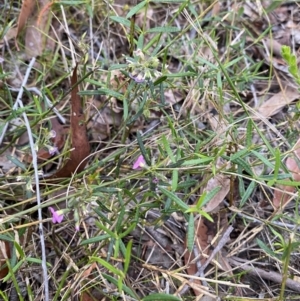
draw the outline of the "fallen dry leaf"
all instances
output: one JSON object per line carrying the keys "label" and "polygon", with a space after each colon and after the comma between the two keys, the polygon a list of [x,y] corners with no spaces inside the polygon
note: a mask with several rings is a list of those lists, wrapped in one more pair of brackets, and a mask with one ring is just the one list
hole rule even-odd
{"label": "fallen dry leaf", "polygon": [[298,90],[291,87],[287,87],[285,91],[282,91],[278,93],[273,96],[262,105],[258,110],[259,113],[263,116],[267,118],[279,112],[283,107],[300,98],[300,93]]}
{"label": "fallen dry leaf", "polygon": [[53,39],[49,38],[49,32],[51,19],[52,15],[50,13],[49,15],[51,4],[52,6],[53,2],[46,0],[39,0],[39,5],[42,9],[36,13],[33,19],[29,23],[26,29],[25,42],[25,50],[26,54],[29,58],[38,56],[42,54],[45,48],[48,48],[48,50],[53,50],[55,45]]}
{"label": "fallen dry leaf", "polygon": [[[300,170],[299,163],[298,163],[300,159],[300,138],[296,143],[293,149],[293,152],[296,157],[297,158],[289,157],[287,158],[286,162],[286,166],[288,170],[292,175],[293,180],[298,181],[300,181]],[[295,191],[295,187],[289,186],[285,186],[281,185],[277,187],[281,190],[275,190],[273,200],[273,204],[275,208],[279,208],[286,204],[291,198],[291,196],[287,193],[294,193]]]}
{"label": "fallen dry leaf", "polygon": [[212,178],[208,181],[206,186],[204,189],[207,193],[211,192],[214,188],[220,187],[220,189],[216,195],[207,203],[203,209],[206,212],[211,212],[217,208],[222,202],[228,194],[230,190],[230,179],[226,176],[223,174],[217,174],[216,176]]}
{"label": "fallen dry leaf", "polygon": [[10,258],[10,248],[9,243],[10,242],[1,240],[0,243],[0,279],[3,279],[8,273],[8,268],[7,266],[3,267],[6,263],[6,260]]}
{"label": "fallen dry leaf", "polygon": [[86,158],[87,158],[90,153],[90,147],[87,135],[87,131],[85,122],[85,118],[82,107],[81,100],[78,94],[79,90],[77,82],[78,82],[77,75],[77,64],[74,69],[73,74],[71,79],[71,83],[73,87],[71,94],[71,113],[70,117],[71,121],[71,144],[72,150],[66,164],[51,177],[54,178],[58,178],[69,177],[75,172],[81,172],[84,168],[87,162]]}
{"label": "fallen dry leaf", "polygon": [[[23,1],[20,13],[18,19],[17,26],[16,39],[19,34],[21,30],[22,30],[28,19],[32,13],[35,6],[36,1],[34,0],[23,0]],[[18,48],[17,41],[16,42],[16,46],[18,50]]]}

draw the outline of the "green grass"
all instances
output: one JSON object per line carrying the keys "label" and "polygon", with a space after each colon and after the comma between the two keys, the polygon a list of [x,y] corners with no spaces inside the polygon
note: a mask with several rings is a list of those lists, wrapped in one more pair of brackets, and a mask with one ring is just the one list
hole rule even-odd
{"label": "green grass", "polygon": [[[262,32],[257,33],[245,22],[242,11],[224,10],[211,17],[212,1],[142,1],[136,5],[86,1],[59,1],[50,6],[53,34],[47,31],[45,37],[54,41],[52,49],[44,49],[30,70],[31,58],[25,56],[26,28],[18,36],[19,53],[12,39],[3,47],[4,60],[0,70],[0,134],[3,140],[0,150],[2,169],[0,180],[0,240],[11,250],[11,256],[1,256],[9,271],[4,273],[0,293],[4,301],[17,292],[21,300],[33,300],[48,286],[49,294],[44,300],[87,300],[85,294],[91,294],[98,300],[195,300],[194,291],[184,286],[193,277],[186,268],[183,255],[185,248],[194,253],[197,230],[195,222],[199,216],[212,223],[206,242],[211,249],[216,248],[230,223],[236,232],[222,249],[224,258],[242,259],[247,266],[271,270],[282,275],[282,283],[265,280],[229,263],[225,265],[217,254],[202,277],[202,285],[207,284],[207,293],[228,300],[262,300],[258,292],[273,300],[296,299],[299,292],[289,287],[289,280],[296,280],[300,273],[296,258],[299,247],[297,227],[299,222],[297,193],[288,208],[276,210],[272,207],[274,188],[283,190],[282,185],[298,186],[285,166],[285,160],[292,152],[292,147],[298,139],[298,104],[291,104],[286,115],[268,119],[256,114],[263,100],[261,96],[280,74],[262,60],[254,50],[263,47],[262,39],[273,39],[271,24]],[[57,181],[46,178],[67,162],[71,149],[70,133],[66,135],[64,145],[55,156],[35,165],[24,156],[44,148],[48,150],[52,143],[49,133],[51,129],[51,118],[56,118],[49,100],[67,121],[65,128],[69,129],[71,77],[76,61],[78,65],[79,87],[91,148],[86,168],[81,172]],[[9,28],[16,24],[21,5],[7,0],[0,11],[0,33],[1,41]],[[218,206],[215,212],[205,212],[207,207],[225,185],[227,179],[230,185],[225,202]],[[299,73],[293,55],[285,48],[284,57],[297,84]],[[49,206],[64,213],[64,222],[52,224]],[[30,73],[21,98],[22,106],[15,106],[22,80],[29,69]],[[219,175],[224,181],[207,191],[205,187]],[[141,154],[146,164],[140,169],[131,168]],[[259,101],[250,95],[254,89]],[[43,286],[45,274],[50,278]],[[269,92],[277,93],[278,85]]]}

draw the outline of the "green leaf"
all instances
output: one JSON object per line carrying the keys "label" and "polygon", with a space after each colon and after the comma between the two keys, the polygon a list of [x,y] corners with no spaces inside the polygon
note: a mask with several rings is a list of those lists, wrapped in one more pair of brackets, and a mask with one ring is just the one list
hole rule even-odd
{"label": "green leaf", "polygon": [[[139,299],[135,294],[130,288],[123,284],[122,285],[122,290],[130,296],[135,300],[139,300]],[[100,274],[107,280],[117,286],[118,286],[118,280],[117,280],[113,277],[110,275],[104,273]]]}
{"label": "green leaf", "polygon": [[90,258],[89,256],[89,261],[93,263],[93,262],[97,262],[99,263],[106,268],[111,272],[114,274],[119,276],[119,277],[123,278],[125,277],[124,273],[120,270],[116,268],[112,265],[103,259],[99,257],[91,256]]}
{"label": "green leaf", "polygon": [[204,196],[204,198],[201,204],[201,207],[208,203],[221,189],[221,188],[222,187],[218,186],[216,187],[209,192],[205,194],[203,194]]}
{"label": "green leaf", "polygon": [[149,0],[145,0],[141,2],[132,8],[130,10],[127,14],[126,17],[126,19],[128,19],[132,17],[134,15],[144,7],[148,1]]}
{"label": "green leaf", "polygon": [[133,240],[131,240],[133,239],[129,240],[128,244],[127,244],[125,257],[124,264],[124,274],[126,274],[128,270],[130,262],[131,257],[131,253]]}
{"label": "green leaf", "polygon": [[151,162],[148,157],[146,150],[143,143],[142,137],[139,131],[137,133],[137,141],[140,148],[141,153],[143,156],[148,166],[151,166]]}
{"label": "green leaf", "polygon": [[270,168],[273,169],[275,168],[273,164],[266,158],[260,153],[256,151],[252,150],[251,153],[257,157],[260,161]]}
{"label": "green leaf", "polygon": [[203,158],[188,160],[184,161],[182,164],[182,166],[196,166],[196,165],[205,163],[212,162],[214,158],[210,157],[203,156]]}
{"label": "green leaf", "polygon": [[163,134],[161,138],[161,140],[163,144],[164,148],[166,151],[169,157],[173,164],[174,163],[176,162],[176,160],[170,147],[169,141],[168,140],[164,134]]}
{"label": "green leaf", "polygon": [[81,241],[80,245],[83,245],[96,243],[102,241],[111,237],[111,235],[107,234],[103,234],[105,235],[96,236],[86,240]]}
{"label": "green leaf", "polygon": [[179,173],[177,169],[174,169],[172,172],[172,191],[176,192],[175,191],[177,190],[178,182]]}
{"label": "green leaf", "polygon": [[6,156],[8,160],[9,160],[13,163],[18,167],[22,169],[24,171],[26,170],[26,166],[15,157],[11,156],[12,155],[8,155]]}
{"label": "green leaf", "polygon": [[249,198],[257,184],[256,182],[252,181],[245,192],[242,196],[242,198],[240,202],[240,207],[242,207]]}
{"label": "green leaf", "polygon": [[[125,18],[117,16],[110,16],[110,19],[116,22],[126,26],[126,27],[130,28],[131,24],[129,20]],[[135,26],[135,30],[138,30],[136,31],[141,32],[141,30],[136,24]]]}
{"label": "green leaf", "polygon": [[246,154],[250,152],[249,151],[246,147],[245,149],[243,149],[235,153],[230,156],[230,161],[234,161],[241,157],[242,157]]}
{"label": "green leaf", "polygon": [[143,298],[142,301],[180,301],[183,300],[179,298],[172,295],[170,295],[159,293],[156,293],[149,295]]}
{"label": "green leaf", "polygon": [[164,33],[179,32],[181,29],[177,27],[156,27],[152,28],[146,31],[149,33]]}
{"label": "green leaf", "polygon": [[167,79],[167,75],[166,77],[165,75],[160,77],[156,80],[155,81],[153,84],[155,86],[163,82]]}
{"label": "green leaf", "polygon": [[276,258],[279,258],[279,255],[274,252],[262,241],[260,239],[256,239],[256,241],[260,248],[267,254]]}
{"label": "green leaf", "polygon": [[252,121],[250,118],[247,123],[246,138],[246,144],[247,148],[250,148],[252,144],[252,140],[253,130]]}
{"label": "green leaf", "polygon": [[191,252],[192,252],[194,244],[195,227],[194,222],[194,215],[195,214],[191,213],[189,215],[188,227],[187,232],[187,247],[190,253]]}
{"label": "green leaf", "polygon": [[163,194],[164,194],[172,200],[180,207],[184,210],[188,210],[189,208],[189,206],[180,199],[172,192],[171,192],[168,190],[160,186],[159,187],[159,188]]}

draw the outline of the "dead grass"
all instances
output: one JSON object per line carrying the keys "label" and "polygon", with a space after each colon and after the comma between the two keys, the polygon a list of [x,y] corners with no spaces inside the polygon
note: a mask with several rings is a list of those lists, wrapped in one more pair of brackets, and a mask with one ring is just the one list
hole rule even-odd
{"label": "dead grass", "polygon": [[[253,4],[242,1],[144,1],[135,4],[127,1],[104,2],[94,1],[55,2],[40,0],[34,9],[35,1],[25,0],[22,7],[18,2],[6,1],[0,5],[0,47],[0,127],[1,267],[1,300],[260,300],[300,300],[299,266],[298,211],[299,80],[297,71],[299,6],[296,0],[287,2],[257,1]],[[291,46],[292,53],[282,57],[281,45]],[[132,168],[137,159],[141,162],[140,168]],[[52,217],[48,207],[56,211]]]}

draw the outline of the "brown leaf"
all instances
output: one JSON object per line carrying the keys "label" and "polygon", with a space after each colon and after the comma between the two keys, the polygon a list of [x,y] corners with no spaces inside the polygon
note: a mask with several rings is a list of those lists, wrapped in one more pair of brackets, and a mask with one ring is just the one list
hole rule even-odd
{"label": "brown leaf", "polygon": [[70,154],[70,157],[65,165],[52,176],[52,178],[56,178],[69,177],[75,172],[81,172],[84,168],[87,162],[86,159],[90,152],[90,147],[88,139],[84,115],[81,100],[78,94],[79,91],[77,81],[77,66],[76,64],[71,81],[72,86],[74,86],[71,93],[71,140],[72,150]]}
{"label": "brown leaf", "polygon": [[49,50],[53,50],[55,44],[51,38],[49,40],[49,19],[53,15],[49,14],[50,8],[53,3],[48,0],[40,0],[40,5],[42,8],[39,13],[35,15],[34,20],[32,20],[26,29],[25,42],[25,50],[28,57],[35,57],[40,55],[41,56],[46,46]]}
{"label": "brown leaf", "polygon": [[3,279],[8,273],[8,267],[2,267],[6,264],[6,260],[10,258],[10,246],[8,241],[0,241],[0,279]]}
{"label": "brown leaf", "polygon": [[[292,177],[294,181],[300,181],[300,170],[299,163],[298,163],[300,159],[300,138],[296,143],[294,147],[294,151],[293,152],[296,157],[297,158],[289,157],[287,158],[286,162],[286,166],[288,170],[292,175]],[[287,193],[294,193],[295,191],[295,187],[291,186],[285,186],[281,185],[277,187],[281,190],[275,190],[273,200],[273,204],[275,208],[279,208],[287,203],[291,198],[290,194]]]}
{"label": "brown leaf", "polygon": [[[20,13],[18,18],[17,27],[16,38],[20,32],[23,28],[28,19],[32,13],[35,6],[35,0],[23,0],[23,1]],[[18,49],[17,41],[16,44],[16,45]]]}
{"label": "brown leaf", "polygon": [[263,104],[258,110],[258,112],[262,115],[267,118],[277,113],[285,106],[289,104],[295,100],[300,98],[300,93],[298,90],[291,87],[287,87],[285,91],[282,91],[276,94]]}
{"label": "brown leaf", "polygon": [[216,209],[222,202],[230,191],[230,179],[223,174],[217,174],[216,176],[210,179],[207,183],[205,190],[208,194],[210,192],[217,187],[221,187],[218,193],[208,202],[204,208],[205,213],[206,212],[210,212]]}

